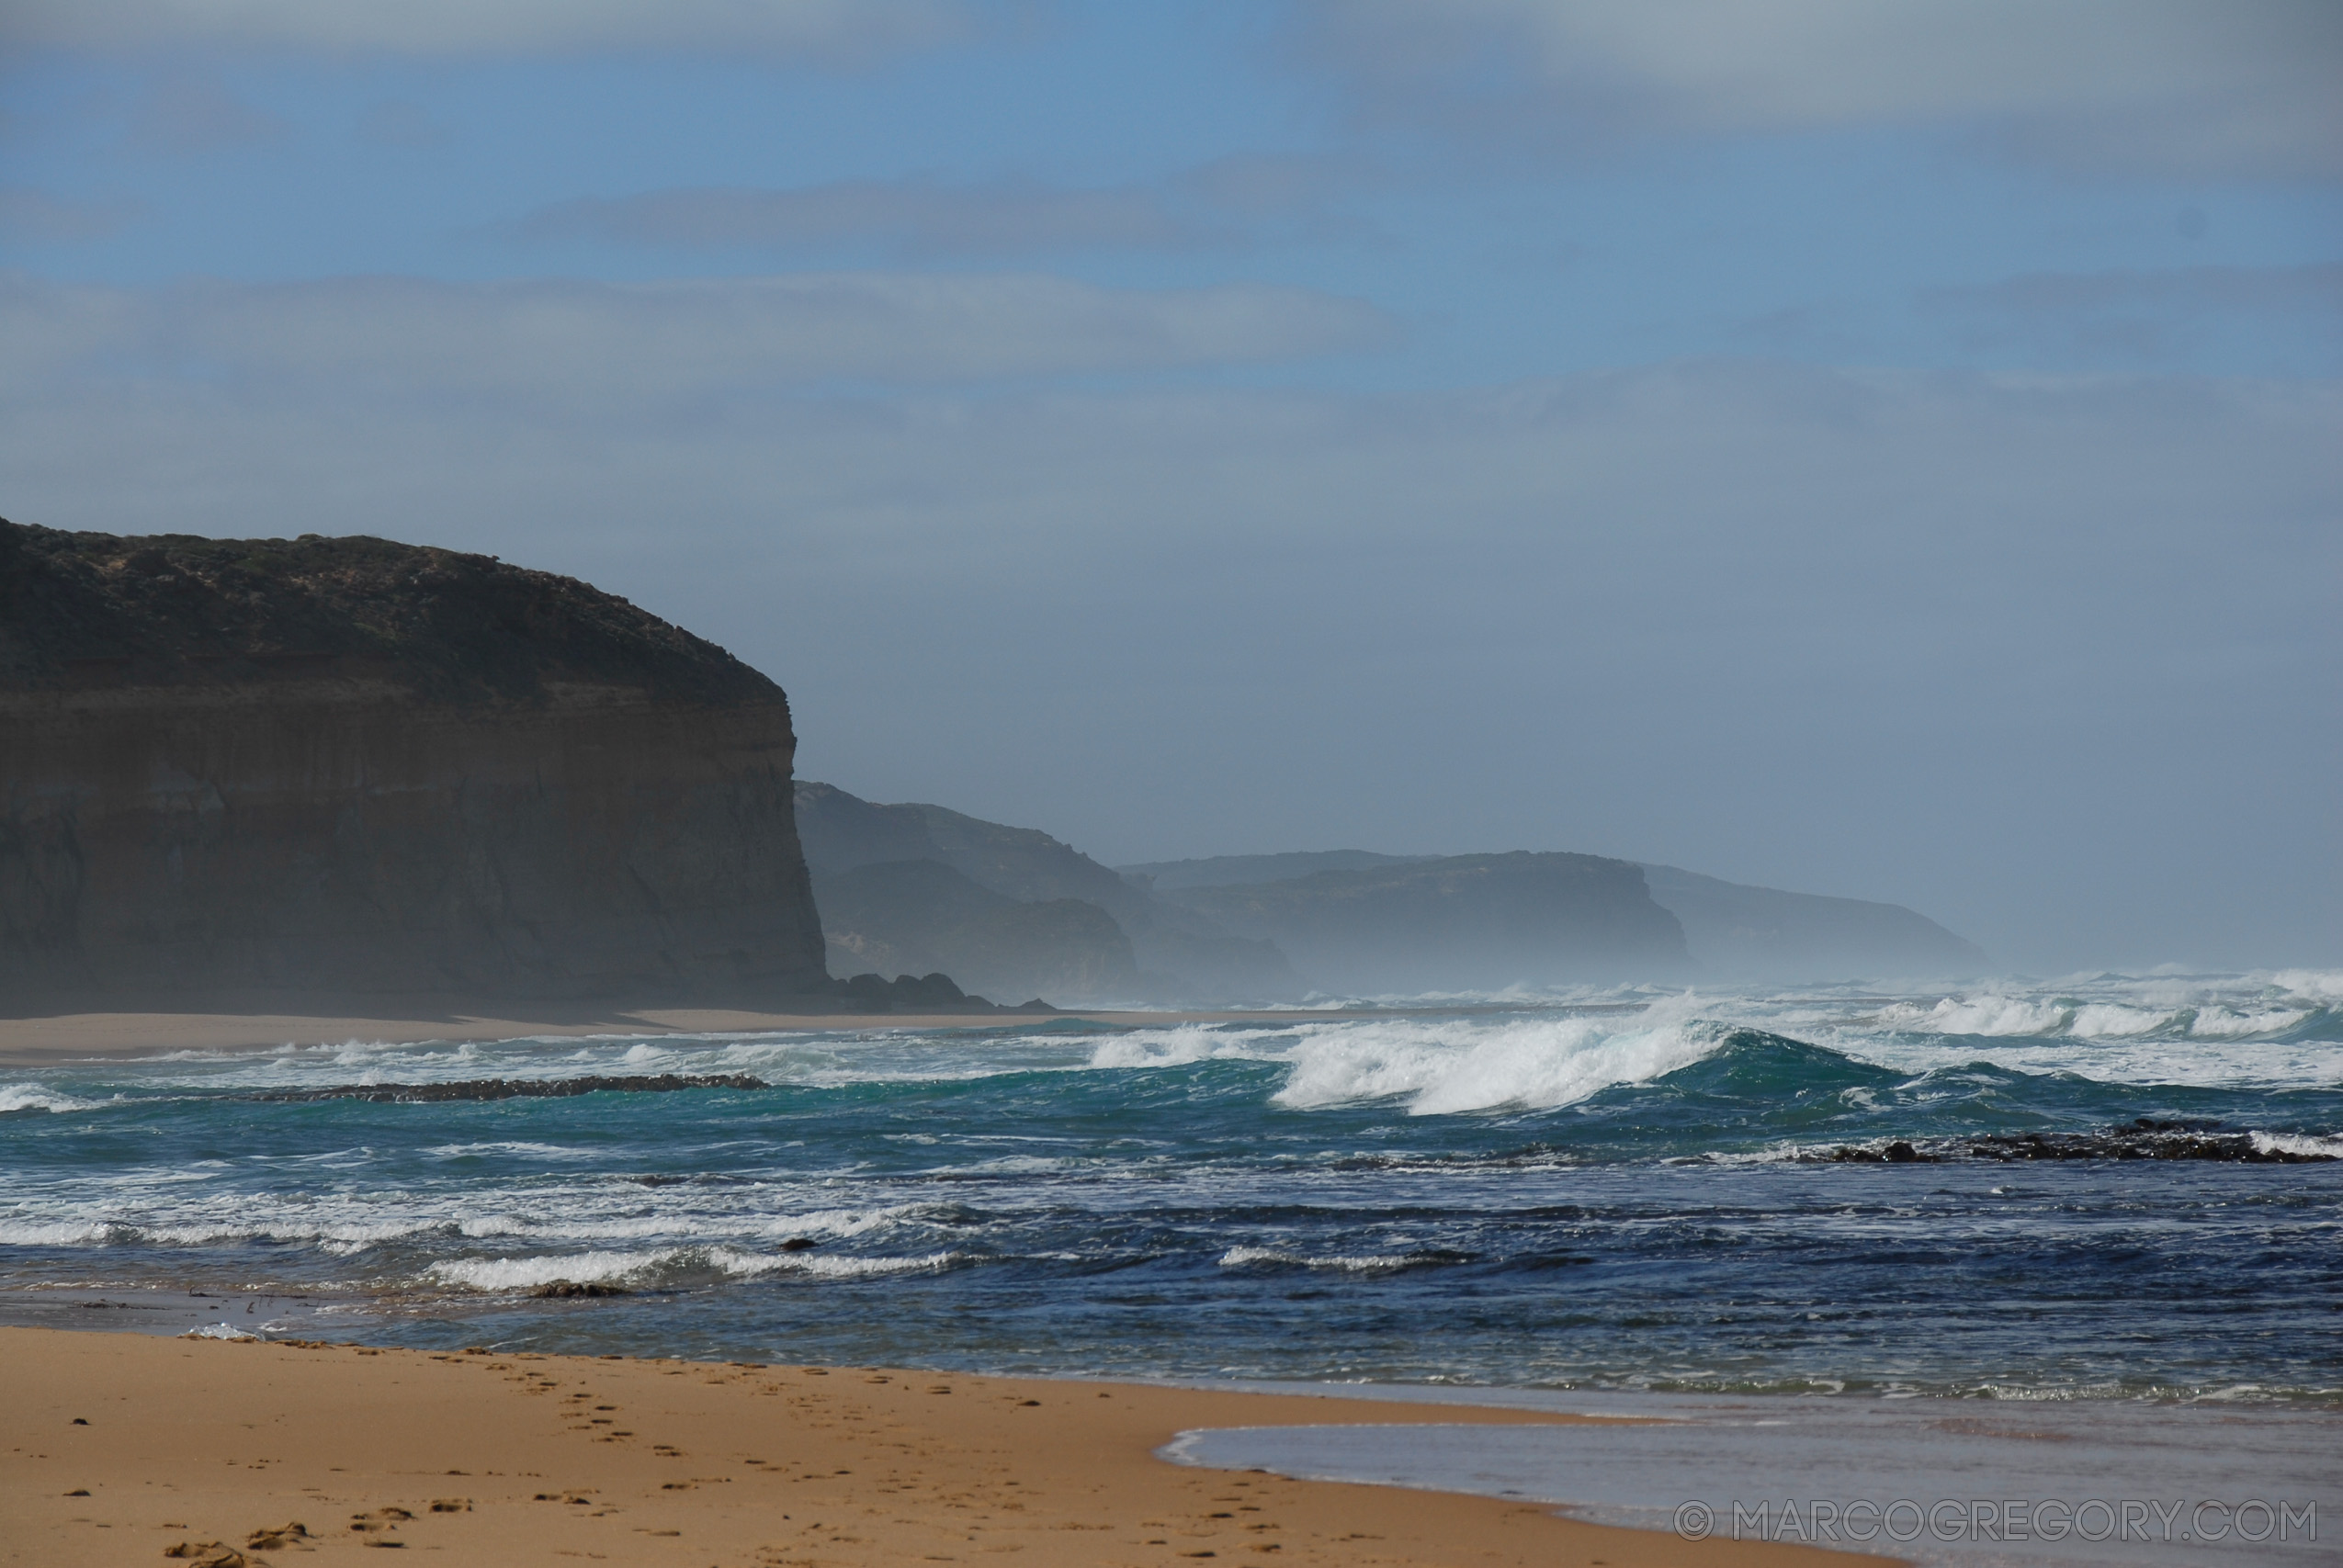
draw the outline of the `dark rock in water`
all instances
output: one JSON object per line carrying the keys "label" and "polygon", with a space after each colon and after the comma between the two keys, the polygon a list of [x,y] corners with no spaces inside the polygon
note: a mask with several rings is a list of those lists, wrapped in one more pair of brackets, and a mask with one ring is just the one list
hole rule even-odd
{"label": "dark rock in water", "polygon": [[603,1091],[644,1093],[710,1089],[761,1089],[769,1087],[764,1080],[747,1075],[669,1075],[631,1077],[592,1076],[553,1080],[505,1079],[468,1080],[441,1083],[341,1086],[311,1089],[266,1091],[244,1098],[266,1102],[297,1102],[349,1100],[401,1103],[493,1100],[518,1098],[562,1098]]}
{"label": "dark rock in water", "polygon": [[1919,1153],[1910,1142],[1898,1140],[1879,1147],[1854,1145],[1841,1145],[1827,1156],[1830,1161],[1843,1163],[1910,1163],[1933,1161],[1938,1156]]}
{"label": "dark rock in water", "polygon": [[0,525],[0,997],[167,1005],[281,995],[619,999],[632,1005],[774,1005],[829,992],[821,931],[794,823],[791,715],[782,689],[722,649],[586,583],[479,556],[362,537],[243,541],[70,533]]}
{"label": "dark rock in water", "polygon": [[2130,1123],[2093,1132],[1973,1134],[1929,1142],[1923,1149],[1901,1140],[1882,1146],[1843,1145],[1817,1158],[1843,1163],[1934,1163],[1957,1159],[2019,1160],[2181,1160],[2261,1164],[2327,1163],[2337,1156],[2260,1147],[2250,1132],[2218,1130],[2218,1123],[2140,1118]]}
{"label": "dark rock in water", "polygon": [[1964,1153],[1974,1157],[2005,1160],[2157,1159],[2285,1164],[2326,1162],[2336,1156],[2258,1147],[2249,1133],[2209,1133],[2170,1130],[2159,1125],[2145,1131],[2136,1126],[2095,1133],[1979,1135],[1965,1141]]}
{"label": "dark rock in water", "polygon": [[798,1236],[789,1238],[780,1244],[779,1250],[791,1253],[801,1252],[816,1248],[820,1244],[811,1238]]}
{"label": "dark rock in water", "polygon": [[622,1287],[599,1281],[576,1282],[566,1280],[557,1280],[538,1287],[528,1292],[531,1297],[549,1299],[599,1299],[627,1296],[631,1292]]}

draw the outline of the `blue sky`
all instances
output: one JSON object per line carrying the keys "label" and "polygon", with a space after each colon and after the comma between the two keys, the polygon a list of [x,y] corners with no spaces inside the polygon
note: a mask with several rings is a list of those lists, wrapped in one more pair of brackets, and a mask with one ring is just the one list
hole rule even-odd
{"label": "blue sky", "polygon": [[1923,908],[2017,964],[2343,963],[2337,588],[2343,314],[2343,11],[2321,3],[2144,0],[1286,0],[1106,5],[968,0],[483,0],[383,8],[311,0],[21,0],[0,24],[0,511],[18,521],[128,533],[370,532],[479,549],[585,576],[725,643],[791,690],[809,776],[1047,828],[1110,861],[1312,847],[1585,849]]}

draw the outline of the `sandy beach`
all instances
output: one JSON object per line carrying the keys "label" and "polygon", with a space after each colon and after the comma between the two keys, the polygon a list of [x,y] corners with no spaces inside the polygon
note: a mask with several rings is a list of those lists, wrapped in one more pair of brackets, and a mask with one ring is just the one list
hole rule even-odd
{"label": "sandy beach", "polygon": [[[1846,1563],[1862,1559],[1789,1546],[1703,1541],[1585,1524],[1503,1500],[1194,1470],[1153,1457],[1179,1431],[1215,1427],[1421,1423],[1422,1407],[1117,1383],[996,1379],[915,1371],[470,1353],[0,1329],[0,1564],[270,1563],[370,1548],[436,1552],[438,1562],[494,1564],[575,1560],[718,1568],[963,1562],[1146,1565],[1206,1559],[1324,1564],[1590,1565]],[[1554,1423],[1554,1416],[1444,1406],[1443,1423]]]}
{"label": "sandy beach", "polygon": [[1354,1015],[1302,1010],[1191,1012],[1083,1010],[1049,1014],[786,1013],[718,1009],[547,1010],[529,1016],[467,1009],[461,1003],[380,1017],[354,1009],[311,1011],[61,1012],[44,1016],[0,1018],[0,1066],[39,1066],[78,1059],[138,1057],[187,1050],[244,1050],[361,1042],[382,1043],[499,1041],[525,1038],[968,1028],[1078,1019],[1115,1027],[1161,1026],[1185,1022],[1274,1021]]}

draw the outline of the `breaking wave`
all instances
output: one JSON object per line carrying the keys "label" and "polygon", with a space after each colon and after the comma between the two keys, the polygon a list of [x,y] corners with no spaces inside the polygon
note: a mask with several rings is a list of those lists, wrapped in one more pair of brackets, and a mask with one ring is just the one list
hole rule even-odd
{"label": "breaking wave", "polygon": [[30,1111],[59,1112],[85,1111],[97,1109],[105,1102],[82,1099],[32,1084],[0,1084],[0,1114]]}
{"label": "breaking wave", "polygon": [[1375,1274],[1470,1261],[1468,1254],[1440,1249],[1421,1250],[1398,1254],[1351,1255],[1304,1255],[1255,1246],[1232,1246],[1217,1259],[1222,1269],[1298,1269],[1357,1274]]}
{"label": "breaking wave", "polygon": [[1648,1082],[1702,1059],[1718,1049],[1729,1032],[1724,1026],[1688,1016],[1689,1000],[1622,1020],[1613,1016],[1534,1018],[1512,1021],[1387,1020],[1306,1023],[1284,1029],[1221,1030],[1193,1026],[1115,1038],[1098,1044],[1089,1059],[1092,1068],[1163,1068],[1233,1060],[1280,1063],[1290,1069],[1272,1102],[1298,1110],[1381,1100],[1403,1100],[1410,1115],[1439,1115],[1510,1107],[1550,1109],[1575,1104],[1615,1085]]}
{"label": "breaking wave", "polygon": [[425,1273],[440,1283],[485,1292],[526,1292],[560,1283],[620,1285],[644,1289],[680,1286],[722,1279],[747,1279],[774,1275],[796,1275],[816,1280],[848,1280],[942,1271],[963,1260],[960,1254],[943,1250],[915,1257],[842,1257],[808,1254],[761,1255],[724,1247],[689,1247],[630,1252],[614,1251],[513,1258],[449,1259],[434,1264]]}

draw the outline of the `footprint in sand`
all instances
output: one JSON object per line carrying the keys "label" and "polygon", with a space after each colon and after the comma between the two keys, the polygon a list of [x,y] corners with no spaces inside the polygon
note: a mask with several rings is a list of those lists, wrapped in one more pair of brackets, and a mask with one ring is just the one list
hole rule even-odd
{"label": "footprint in sand", "polygon": [[163,1556],[188,1560],[192,1568],[248,1568],[248,1561],[241,1551],[217,1540],[207,1542],[182,1541],[165,1550]]}
{"label": "footprint in sand", "polygon": [[252,1551],[273,1551],[284,1549],[294,1540],[309,1539],[309,1533],[302,1523],[295,1521],[277,1527],[266,1527],[254,1530],[247,1539],[246,1549]]}

